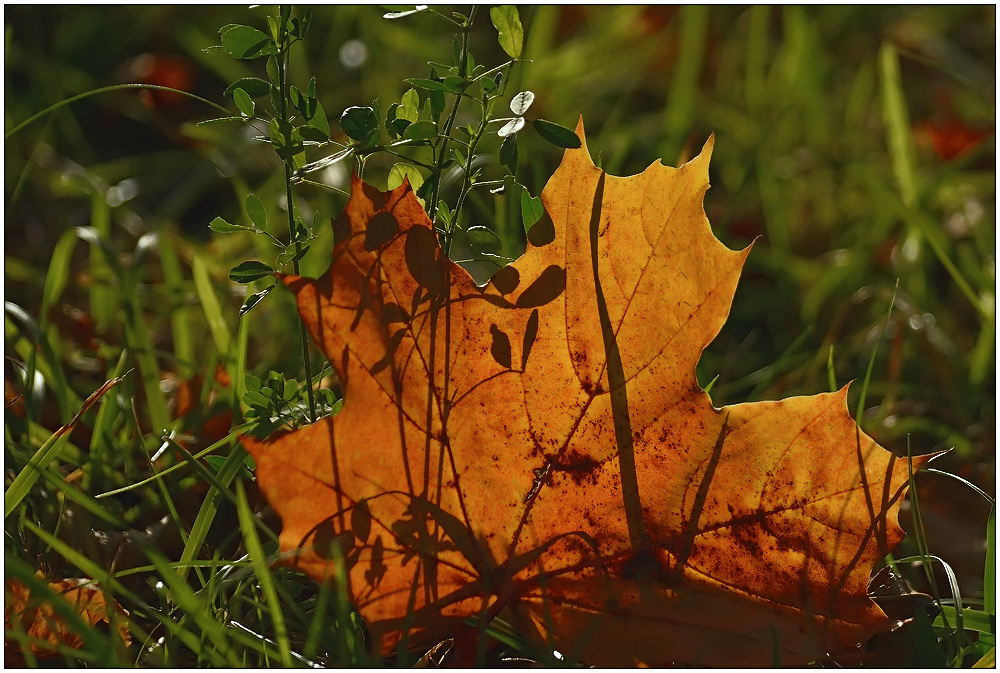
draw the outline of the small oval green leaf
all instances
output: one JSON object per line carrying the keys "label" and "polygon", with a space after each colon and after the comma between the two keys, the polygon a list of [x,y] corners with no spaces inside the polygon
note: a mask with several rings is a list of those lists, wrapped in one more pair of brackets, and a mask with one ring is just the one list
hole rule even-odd
{"label": "small oval green leaf", "polygon": [[502,247],[502,243],[498,235],[486,226],[473,226],[466,230],[466,234],[470,242],[476,249],[481,251],[485,249],[490,250],[498,250]]}
{"label": "small oval green leaf", "polygon": [[466,80],[464,78],[454,75],[449,75],[444,78],[443,83],[447,90],[453,93],[459,94],[466,88],[467,84]]}
{"label": "small oval green leaf", "polygon": [[499,156],[501,164],[507,167],[512,174],[517,173],[518,159],[518,155],[516,141],[516,135],[511,134],[505,137],[499,152]]}
{"label": "small oval green leaf", "polygon": [[490,18],[498,33],[498,40],[500,45],[509,56],[516,59],[520,56],[523,45],[523,29],[516,6],[509,5],[491,7],[490,12]]}
{"label": "small oval green leaf", "polygon": [[549,121],[541,119],[537,119],[532,122],[533,127],[543,139],[558,147],[567,148],[579,148],[581,145],[581,141],[574,132],[567,128]]}
{"label": "small oval green leaf", "polygon": [[405,119],[393,119],[386,128],[397,137],[402,137],[406,129],[411,123],[411,122]]}
{"label": "small oval green leaf", "polygon": [[450,92],[449,88],[442,82],[430,79],[422,78],[411,78],[404,80],[408,83],[416,87],[431,91],[442,92]]}
{"label": "small oval green leaf", "polygon": [[416,140],[425,140],[433,138],[437,135],[437,126],[433,121],[425,120],[415,122],[409,125],[404,131],[403,136],[405,139]]}
{"label": "small oval green leaf", "polygon": [[236,88],[233,93],[233,99],[242,116],[249,118],[254,117],[255,103],[247,92],[241,88]]}
{"label": "small oval green leaf", "polygon": [[402,95],[400,106],[397,110],[395,118],[407,120],[411,122],[417,121],[419,116],[419,110],[420,100],[418,92],[412,88]]}
{"label": "small oval green leaf", "polygon": [[424,182],[424,178],[417,167],[410,164],[400,162],[395,164],[390,170],[387,181],[387,189],[392,190],[402,185],[405,176],[409,181],[410,187],[415,191],[419,189]]}
{"label": "small oval green leaf", "polygon": [[210,229],[219,233],[230,233],[247,230],[247,228],[242,226],[232,224],[220,217],[217,217],[211,221],[209,225]]}
{"label": "small oval green leaf", "polygon": [[222,46],[231,57],[239,59],[252,59],[279,53],[274,41],[268,36],[262,32],[249,26],[237,25],[228,28],[221,35]]}
{"label": "small oval green leaf", "polygon": [[532,197],[526,188],[521,189],[520,203],[523,227],[526,233],[539,221],[544,214],[544,207],[540,197]]}
{"label": "small oval green leaf", "polygon": [[233,93],[237,88],[242,89],[252,98],[259,98],[267,95],[271,87],[270,83],[262,79],[254,77],[243,77],[228,86],[224,92],[224,97],[233,98]]}
{"label": "small oval green leaf", "polygon": [[276,285],[271,285],[263,290],[249,295],[239,311],[239,316],[241,317],[255,307]]}
{"label": "small oval green leaf", "polygon": [[393,11],[383,14],[384,19],[392,20],[401,18],[424,11],[428,9],[428,5],[417,5],[412,9],[400,11]]}
{"label": "small oval green leaf", "polygon": [[234,281],[240,283],[248,283],[273,274],[274,270],[269,266],[263,262],[251,260],[243,262],[232,269],[229,274],[229,278]]}
{"label": "small oval green leaf", "polygon": [[244,204],[248,215],[252,223],[259,229],[266,229],[267,220],[266,215],[266,211],[260,199],[254,194],[250,193],[245,198]]}
{"label": "small oval green leaf", "polygon": [[355,106],[346,109],[342,115],[340,122],[342,129],[347,136],[353,139],[360,141],[365,139],[372,130],[376,129],[378,125],[378,121],[372,108]]}
{"label": "small oval green leaf", "polygon": [[308,120],[308,126],[317,130],[325,136],[324,140],[328,140],[330,136],[330,126],[324,109],[318,100],[312,99],[312,102],[315,106],[312,117]]}

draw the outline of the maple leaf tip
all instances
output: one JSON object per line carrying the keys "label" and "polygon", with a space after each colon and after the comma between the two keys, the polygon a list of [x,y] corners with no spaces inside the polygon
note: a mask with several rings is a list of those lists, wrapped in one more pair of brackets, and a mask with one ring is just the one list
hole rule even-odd
{"label": "maple leaf tip", "polygon": [[688,162],[689,163],[697,162],[705,165],[707,172],[707,167],[710,162],[713,153],[715,141],[715,135],[713,132],[705,142],[699,154]]}

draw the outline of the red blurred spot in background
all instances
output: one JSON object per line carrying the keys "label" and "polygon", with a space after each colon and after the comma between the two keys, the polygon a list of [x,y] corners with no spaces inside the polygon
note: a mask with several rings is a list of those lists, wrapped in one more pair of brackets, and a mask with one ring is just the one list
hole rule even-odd
{"label": "red blurred spot in background", "polygon": [[[180,56],[165,54],[143,53],[125,64],[126,76],[129,81],[189,91],[194,79],[194,70],[191,62]],[[174,108],[186,101],[183,95],[168,91],[150,90],[141,92],[142,99],[149,107]]]}

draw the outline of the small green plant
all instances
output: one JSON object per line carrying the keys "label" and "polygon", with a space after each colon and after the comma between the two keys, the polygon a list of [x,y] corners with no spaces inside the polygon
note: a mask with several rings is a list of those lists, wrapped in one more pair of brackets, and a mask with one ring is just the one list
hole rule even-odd
{"label": "small green plant", "polygon": [[[384,118],[378,98],[369,106],[348,106],[339,117],[346,142],[331,141],[331,129],[324,109],[317,97],[317,81],[314,75],[303,91],[289,81],[288,62],[290,48],[305,39],[312,21],[309,10],[295,17],[291,6],[281,5],[278,16],[266,16],[268,33],[247,25],[229,24],[220,29],[221,44],[205,50],[243,60],[266,59],[266,79],[246,76],[232,83],[223,93],[233,101],[239,114],[201,123],[241,122],[258,131],[260,140],[271,144],[282,164],[288,229],[287,243],[267,231],[267,209],[256,194],[246,194],[244,205],[249,224],[231,223],[218,216],[208,226],[217,233],[251,232],[272,242],[275,253],[274,264],[249,259],[232,268],[229,278],[248,285],[290,268],[298,276],[300,262],[321,225],[318,211],[309,226],[296,213],[294,186],[305,183],[317,185],[308,175],[353,157],[360,177],[369,158],[381,152],[399,159],[388,172],[387,187],[392,190],[407,180],[426,208],[449,256],[455,236],[463,233],[476,259],[501,268],[512,259],[500,253],[501,241],[489,225],[468,225],[462,215],[471,190],[481,188],[511,194],[519,206],[525,232],[542,216],[541,201],[515,180],[518,164],[517,135],[526,125],[525,117],[535,97],[531,91],[518,92],[508,103],[513,116],[495,117],[494,108],[505,98],[511,73],[523,52],[523,30],[516,6],[491,7],[489,14],[500,44],[510,60],[490,68],[476,62],[469,35],[480,8],[473,6],[467,15],[456,11],[446,13],[424,6],[385,13],[384,20],[397,20],[427,10],[455,29],[451,64],[432,63],[427,76],[405,79],[412,87],[386,109]],[[316,400],[308,340],[302,322],[298,323],[306,385],[281,390],[288,407],[281,413],[260,403],[261,390],[248,385],[243,402],[262,417],[294,419],[301,412],[309,422],[334,411],[334,404]],[[490,126],[502,140],[498,161],[506,176],[484,180],[484,163],[477,151]],[[571,130],[541,118],[530,123],[540,136],[559,148],[578,147],[580,141]],[[274,282],[249,294],[239,312],[241,319],[264,299],[275,286]],[[456,124],[462,104],[478,106],[477,123]],[[450,171],[460,175],[451,200],[444,198],[443,186]],[[305,406],[294,403],[302,393],[308,401]],[[270,102],[270,111],[256,101]]]}

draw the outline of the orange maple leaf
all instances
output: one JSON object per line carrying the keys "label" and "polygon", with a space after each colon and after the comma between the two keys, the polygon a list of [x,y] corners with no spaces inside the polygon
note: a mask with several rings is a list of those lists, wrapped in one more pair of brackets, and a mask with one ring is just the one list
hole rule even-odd
{"label": "orange maple leaf", "polygon": [[748,249],[734,253],[713,237],[703,206],[712,139],[697,158],[677,169],[655,163],[639,175],[619,179],[594,166],[585,144],[568,152],[541,195],[548,216],[532,227],[526,253],[481,288],[441,251],[430,221],[407,184],[384,194],[355,178],[328,274],[319,280],[285,276],[309,331],[335,368],[346,394],[341,413],[263,442],[247,439],[263,492],[282,518],[283,560],[322,581],[346,564],[352,597],[383,651],[440,637],[461,618],[503,615],[544,643],[594,665],[678,662],[707,665],[769,665],[777,647],[783,663],[799,663],[848,648],[893,624],[865,594],[871,568],[903,535],[896,518],[907,481],[907,466],[860,431],[846,410],[846,391],[715,409],[695,378],[695,364],[724,323]]}

